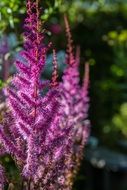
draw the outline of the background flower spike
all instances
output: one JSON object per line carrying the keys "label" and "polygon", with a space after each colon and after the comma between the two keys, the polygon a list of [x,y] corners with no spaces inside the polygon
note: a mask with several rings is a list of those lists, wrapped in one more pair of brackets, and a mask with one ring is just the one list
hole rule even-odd
{"label": "background flower spike", "polygon": [[56,51],[57,50],[53,49],[53,70],[52,75],[51,86],[54,87],[58,85],[58,65],[57,58]]}
{"label": "background flower spike", "polygon": [[73,65],[74,63],[74,57],[73,44],[72,35],[71,34],[70,27],[67,16],[65,15],[64,14],[64,19],[66,32],[67,40],[67,62],[69,65]]}

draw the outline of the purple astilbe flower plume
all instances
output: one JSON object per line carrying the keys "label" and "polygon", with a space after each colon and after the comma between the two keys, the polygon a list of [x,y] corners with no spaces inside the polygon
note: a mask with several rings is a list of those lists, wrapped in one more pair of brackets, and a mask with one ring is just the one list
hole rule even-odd
{"label": "purple astilbe flower plume", "polygon": [[6,153],[10,154],[14,159],[20,170],[24,180],[27,184],[30,190],[34,189],[38,189],[42,187],[45,189],[49,189],[51,185],[55,181],[56,174],[58,175],[60,168],[63,164],[64,156],[63,158],[64,151],[63,153],[64,145],[67,143],[65,138],[68,133],[67,128],[61,129],[58,124],[59,124],[60,113],[59,112],[60,107],[59,98],[60,94],[58,88],[60,87],[56,87],[56,56],[54,50],[54,70],[52,79],[51,84],[52,88],[42,97],[43,88],[45,87],[45,83],[50,86],[47,82],[42,82],[40,79],[45,63],[46,59],[46,54],[50,46],[49,43],[46,47],[43,42],[44,35],[41,31],[41,24],[39,18],[39,13],[38,0],[34,1],[28,0],[27,3],[27,16],[24,27],[25,28],[24,39],[25,37],[24,50],[20,54],[23,60],[16,60],[16,67],[18,72],[13,78],[9,88],[8,87],[5,91],[7,97],[8,113],[5,114],[5,118],[0,126],[0,142],[2,147]]}
{"label": "purple astilbe flower plume", "polygon": [[89,66],[90,65],[86,64],[85,69],[85,76],[84,81],[82,85],[82,88],[79,84],[79,73],[78,68],[80,60],[80,56],[79,49],[78,47],[76,57],[73,52],[72,39],[70,29],[66,15],[65,17],[64,17],[65,21],[66,31],[68,40],[67,53],[67,57],[66,61],[67,67],[64,72],[63,77],[63,81],[61,84],[61,105],[64,109],[61,109],[61,113],[60,126],[63,128],[67,126],[69,127],[73,126],[71,136],[72,140],[70,141],[70,145],[69,150],[70,148],[70,153],[67,158],[65,164],[65,170],[63,171],[66,183],[63,185],[65,185],[64,189],[68,190],[72,189],[73,182],[83,156],[84,145],[86,144],[89,135],[90,123],[88,119],[87,120],[88,115],[89,101],[88,95],[89,79]]}
{"label": "purple astilbe flower plume", "polygon": [[[32,190],[37,190],[41,189],[46,190],[71,190],[73,180],[83,153],[83,148],[87,140],[89,131],[89,123],[87,120],[88,104],[89,100],[88,98],[89,68],[87,64],[86,68],[86,75],[82,88],[79,84],[79,74],[78,70],[79,62],[79,52],[76,57],[73,52],[71,35],[69,25],[65,16],[65,21],[68,40],[67,57],[66,61],[67,67],[63,74],[63,80],[60,84],[58,81],[57,66],[57,59],[55,50],[53,50],[53,70],[51,82],[47,81],[41,81],[40,79],[45,65],[47,52],[51,45],[51,42],[47,45],[44,44],[44,32],[42,32],[42,26],[40,20],[39,0],[34,1],[30,0],[27,0],[27,17],[24,26],[25,30],[24,35],[25,42],[24,43],[24,50],[20,52],[20,58],[22,59],[16,60],[15,64],[18,72],[13,78],[9,87],[5,90],[7,106],[8,109],[0,126],[0,154],[10,154],[16,163],[23,179],[23,183],[22,185],[23,189]],[[48,92],[45,91],[44,87],[48,88]]]}
{"label": "purple astilbe flower plume", "polygon": [[6,182],[5,172],[3,167],[4,166],[0,165],[0,189],[3,190],[4,188],[4,186]]}
{"label": "purple astilbe flower plume", "polygon": [[53,53],[53,70],[54,68],[52,75],[51,86],[57,86],[58,84],[58,65],[57,60],[56,51],[54,48]]}

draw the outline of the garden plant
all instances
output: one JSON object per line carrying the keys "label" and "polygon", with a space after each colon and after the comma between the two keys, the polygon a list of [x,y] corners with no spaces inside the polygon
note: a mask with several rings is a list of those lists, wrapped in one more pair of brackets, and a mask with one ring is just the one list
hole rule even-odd
{"label": "garden plant", "polygon": [[[10,84],[4,88],[4,93],[6,97],[6,111],[3,116],[0,126],[0,156],[6,155],[10,155],[13,159],[17,167],[20,174],[21,180],[19,185],[19,189],[24,190],[71,190],[73,187],[73,183],[84,154],[84,146],[86,143],[89,135],[90,127],[90,123],[88,119],[89,97],[88,98],[89,76],[89,67],[86,63],[85,70],[85,76],[81,87],[79,71],[80,52],[78,47],[75,54],[69,24],[66,16],[64,16],[67,37],[68,41],[67,46],[67,50],[65,64],[67,65],[63,73],[62,81],[58,81],[57,62],[56,50],[50,41],[47,45],[45,42],[45,31],[42,27],[43,23],[41,22],[40,15],[41,10],[39,7],[40,1],[27,0],[26,4],[27,12],[27,16],[24,23],[24,50],[21,51],[18,59],[14,62],[17,70],[16,74],[12,78]],[[53,49],[53,69],[51,79],[50,81],[41,79],[46,62],[46,57],[49,50]],[[15,189],[14,184],[7,178],[6,169],[0,164],[0,189],[4,189],[5,185],[7,185],[9,189]]]}

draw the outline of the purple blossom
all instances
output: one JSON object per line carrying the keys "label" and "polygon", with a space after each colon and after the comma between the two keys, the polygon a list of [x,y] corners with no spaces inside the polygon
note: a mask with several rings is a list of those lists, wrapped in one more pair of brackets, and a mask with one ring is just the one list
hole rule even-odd
{"label": "purple blossom", "polygon": [[51,32],[55,34],[57,34],[61,33],[62,30],[60,25],[58,24],[52,24],[50,27]]}
{"label": "purple blossom", "polygon": [[72,43],[72,39],[68,22],[66,16],[65,17],[65,22],[68,41],[67,51],[67,55],[66,64],[68,65],[64,72],[63,76],[63,80],[61,84],[60,83],[61,95],[61,107],[63,107],[63,109],[61,109],[61,113],[60,124],[62,128],[65,128],[66,126],[71,127],[72,125],[71,138],[69,149],[69,154],[67,154],[67,158],[65,163],[66,167],[66,169],[62,172],[65,173],[60,175],[64,175],[66,183],[64,189],[71,189],[73,184],[73,181],[80,165],[81,160],[83,156],[84,145],[85,145],[88,139],[90,128],[90,123],[87,117],[88,117],[89,99],[88,95],[89,79],[89,66],[90,65],[86,64],[85,69],[85,77],[82,86],[82,88],[79,84],[79,73],[78,68],[80,60],[79,55],[80,57],[80,53],[78,48],[76,56],[74,56]]}
{"label": "purple blossom", "polygon": [[[8,111],[5,115],[4,121],[0,126],[0,139],[1,147],[5,152],[10,154],[20,169],[24,184],[27,184],[29,190],[36,189],[52,190],[56,189],[67,190],[71,190],[74,178],[79,166],[80,161],[83,154],[83,149],[88,137],[89,131],[89,120],[87,119],[89,99],[88,97],[89,75],[89,68],[86,64],[86,72],[84,81],[82,87],[79,84],[79,73],[78,69],[79,63],[79,50],[76,56],[74,55],[72,45],[72,40],[69,25],[65,16],[65,20],[68,42],[66,63],[67,67],[64,72],[63,79],[61,83],[58,82],[57,66],[57,59],[55,50],[53,50],[53,72],[51,81],[41,81],[41,74],[44,68],[46,60],[46,55],[51,43],[46,46],[44,44],[44,33],[41,32],[40,12],[38,6],[38,0],[36,0],[36,3],[31,0],[27,0],[27,18],[25,19],[24,50],[19,54],[24,58],[21,60],[16,60],[16,67],[18,71],[12,80],[10,85],[6,90],[6,100],[8,108]],[[44,93],[44,88],[48,87],[48,92]]]}
{"label": "purple blossom", "polygon": [[0,189],[3,190],[4,188],[4,186],[6,182],[5,171],[2,165],[0,165]]}

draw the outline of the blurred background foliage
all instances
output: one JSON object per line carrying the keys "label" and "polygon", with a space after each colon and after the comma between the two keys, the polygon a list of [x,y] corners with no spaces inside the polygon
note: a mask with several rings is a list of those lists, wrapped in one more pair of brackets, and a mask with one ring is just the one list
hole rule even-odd
{"label": "blurred background foliage", "polygon": [[[91,66],[91,70],[90,74],[91,78],[90,92],[91,100],[90,117],[92,124],[92,134],[98,137],[101,141],[103,143],[109,146],[115,145],[116,141],[123,138],[127,139],[127,0],[60,0],[50,0],[39,2],[43,4],[42,12],[44,12],[42,19],[46,21],[45,24],[47,37],[52,40],[54,45],[63,57],[66,44],[66,40],[63,19],[63,14],[66,13],[69,19],[72,31],[74,42],[76,45],[80,45],[81,49],[81,60],[80,69],[82,78],[83,74],[82,70],[86,61],[88,61]],[[0,38],[8,38],[8,44],[10,40],[15,41],[14,45],[9,45],[8,50],[1,54],[0,63],[3,67],[0,68],[3,73],[5,68],[3,64],[5,58],[10,64],[15,56],[14,52],[17,52],[22,46],[23,21],[25,17],[25,0],[21,1],[17,0],[0,0]],[[1,81],[5,81],[4,77],[1,77],[0,87],[3,85]],[[9,36],[13,33],[13,40]],[[11,68],[10,74],[13,73],[12,67],[8,67]],[[0,40],[1,48],[3,43]]]}

